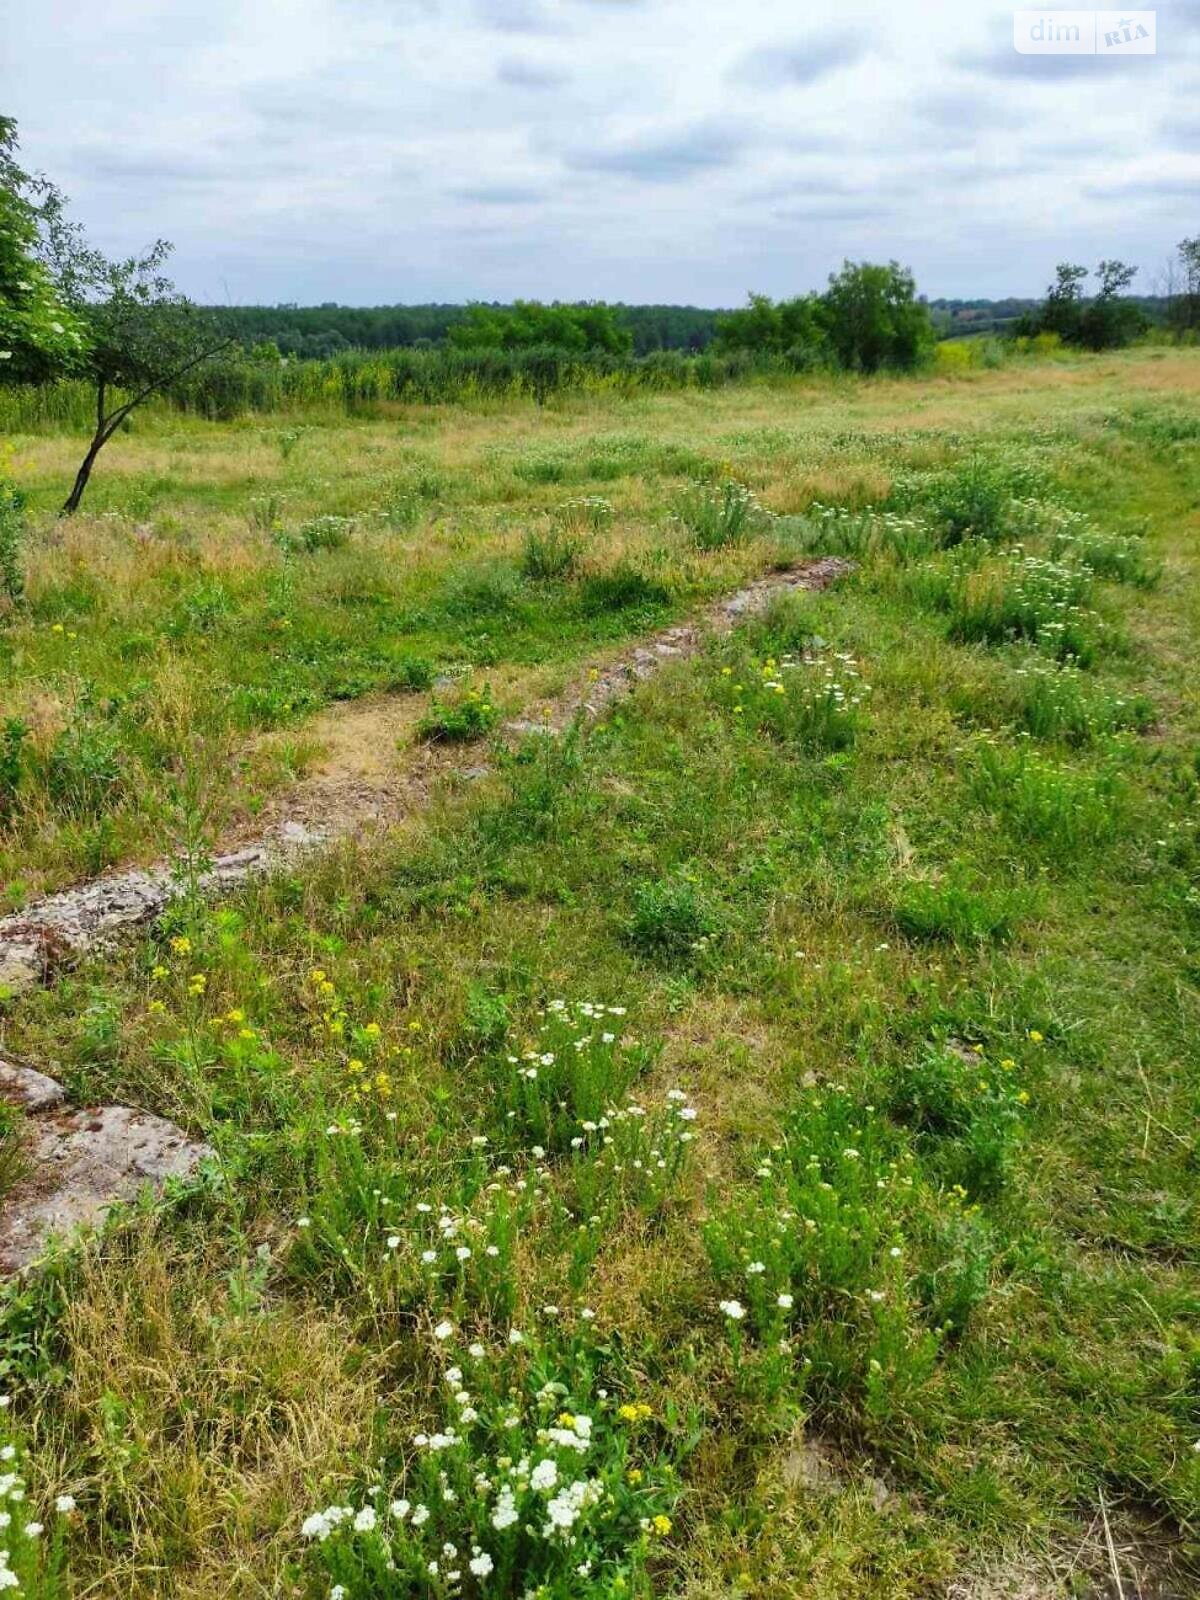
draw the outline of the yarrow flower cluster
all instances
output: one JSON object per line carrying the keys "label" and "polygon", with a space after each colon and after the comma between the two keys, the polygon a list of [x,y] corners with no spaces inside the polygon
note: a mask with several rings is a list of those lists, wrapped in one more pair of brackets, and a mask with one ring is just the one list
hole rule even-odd
{"label": "yarrow flower cluster", "polygon": [[620,1400],[592,1377],[594,1354],[575,1348],[571,1382],[543,1377],[555,1345],[524,1336],[491,1351],[476,1342],[455,1357],[442,1371],[452,1416],[440,1429],[413,1435],[414,1460],[400,1492],[389,1495],[376,1484],[361,1504],[340,1500],[306,1517],[300,1530],[328,1575],[352,1594],[361,1576],[382,1570],[406,1575],[417,1590],[481,1593],[517,1580],[528,1592],[562,1579],[603,1573],[619,1589],[640,1566],[652,1541],[668,1537],[673,1524],[667,1512],[676,1492],[673,1470],[658,1457],[652,1407],[645,1401]]}
{"label": "yarrow flower cluster", "polygon": [[[0,1446],[0,1591],[22,1591],[22,1572],[26,1578],[35,1577],[41,1569],[37,1553],[38,1543],[44,1531],[43,1523],[30,1516],[25,1481],[19,1469],[17,1445],[8,1440]],[[76,1501],[70,1494],[60,1494],[55,1501],[55,1510],[60,1517],[69,1518],[76,1511]],[[0,1394],[0,1418],[10,1408],[10,1396]]]}

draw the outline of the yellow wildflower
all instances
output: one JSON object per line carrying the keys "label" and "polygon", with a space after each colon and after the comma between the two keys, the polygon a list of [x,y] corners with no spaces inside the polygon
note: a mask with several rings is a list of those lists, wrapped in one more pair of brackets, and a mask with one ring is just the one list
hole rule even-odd
{"label": "yellow wildflower", "polygon": [[669,1535],[672,1529],[672,1523],[670,1518],[662,1514],[658,1514],[652,1520],[652,1525],[656,1534],[662,1537]]}

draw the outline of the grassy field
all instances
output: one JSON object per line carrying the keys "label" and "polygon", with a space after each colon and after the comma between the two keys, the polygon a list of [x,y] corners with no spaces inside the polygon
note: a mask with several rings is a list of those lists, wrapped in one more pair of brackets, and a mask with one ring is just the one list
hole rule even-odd
{"label": "grassy field", "polygon": [[[9,1288],[3,1310],[4,1421],[26,1489],[6,1533],[25,1592],[47,1597],[481,1596],[1013,1600],[1096,1595],[1182,1600],[1200,1588],[1200,1219],[1197,1203],[1200,929],[1200,352],[1143,351],[940,379],[796,383],[640,399],[435,409],[282,429],[147,416],[103,458],[84,517],[53,520],[80,441],[51,433],[12,440],[11,467],[33,503],[25,604],[1,621],[0,876],[7,909],[108,865],[242,833],[336,751],[341,701],[403,695],[409,733],[374,759],[398,772],[437,734],[488,772],[465,784],[450,763],[399,821],[209,908],[191,896],[148,934],[0,1011],[0,1048],[56,1069],[77,1101],[123,1101],[173,1118],[217,1152],[202,1184],[114,1221],[103,1239]],[[847,555],[857,570],[822,595],[792,596],[657,674],[599,726],[509,749],[491,741],[499,715],[529,711],[662,624],[784,562]]]}

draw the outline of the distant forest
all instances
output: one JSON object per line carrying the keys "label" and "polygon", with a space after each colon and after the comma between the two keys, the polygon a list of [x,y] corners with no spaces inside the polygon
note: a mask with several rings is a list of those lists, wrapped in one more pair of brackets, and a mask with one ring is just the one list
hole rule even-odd
{"label": "distant forest", "polygon": [[[468,307],[458,304],[436,304],[357,307],[328,303],[310,308],[290,304],[220,308],[223,323],[247,347],[271,341],[283,355],[324,358],[352,349],[379,350],[438,346],[447,340],[451,328],[468,317]],[[702,352],[713,342],[721,310],[679,305],[620,305],[615,309],[632,334],[634,354],[640,356],[666,350]],[[1032,298],[938,299],[927,301],[938,338],[958,337],[1008,331],[1023,314],[1033,312],[1040,302]],[[1154,296],[1130,296],[1154,323],[1165,319],[1167,300]],[[503,310],[500,302],[488,303]]]}

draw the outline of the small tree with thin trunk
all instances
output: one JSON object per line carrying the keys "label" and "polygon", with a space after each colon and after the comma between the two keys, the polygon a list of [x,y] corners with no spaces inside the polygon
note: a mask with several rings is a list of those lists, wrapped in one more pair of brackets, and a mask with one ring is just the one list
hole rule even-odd
{"label": "small tree with thin trunk", "polygon": [[160,240],[143,255],[113,261],[88,244],[81,228],[66,218],[60,202],[44,210],[43,256],[61,297],[86,328],[87,347],[82,366],[95,388],[95,429],[61,514],[70,515],[78,509],[98,455],[136,407],[193,371],[233,342],[220,334],[211,317],[178,292],[162,270],[173,246]]}

